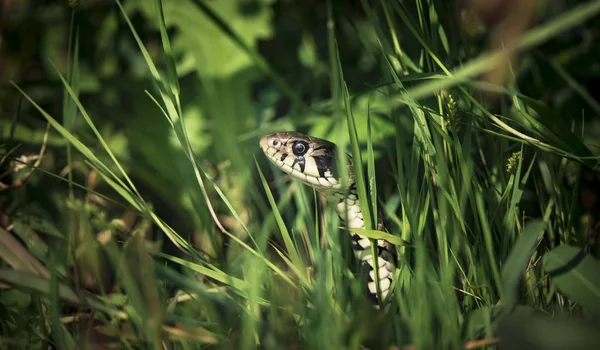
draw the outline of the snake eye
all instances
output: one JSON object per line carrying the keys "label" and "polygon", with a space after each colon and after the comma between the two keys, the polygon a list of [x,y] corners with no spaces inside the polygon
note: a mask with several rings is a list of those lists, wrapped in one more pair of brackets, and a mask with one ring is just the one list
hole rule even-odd
{"label": "snake eye", "polygon": [[293,153],[297,156],[301,156],[305,154],[307,150],[307,146],[304,142],[298,141],[293,144],[293,149],[292,147]]}
{"label": "snake eye", "polygon": [[279,142],[277,141],[279,140],[273,140],[272,143],[273,146],[277,146]]}

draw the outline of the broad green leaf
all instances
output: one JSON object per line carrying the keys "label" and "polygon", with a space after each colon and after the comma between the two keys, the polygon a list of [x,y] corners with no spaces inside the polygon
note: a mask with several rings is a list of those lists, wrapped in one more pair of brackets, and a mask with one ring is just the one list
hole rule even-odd
{"label": "broad green leaf", "polygon": [[577,247],[566,245],[561,245],[546,253],[543,258],[543,269],[550,274],[552,281],[564,295],[596,314],[600,314],[600,263],[594,258]]}

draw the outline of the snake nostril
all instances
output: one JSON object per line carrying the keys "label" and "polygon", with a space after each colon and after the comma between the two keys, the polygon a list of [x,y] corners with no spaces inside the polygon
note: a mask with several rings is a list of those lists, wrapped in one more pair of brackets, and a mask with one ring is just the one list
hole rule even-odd
{"label": "snake nostril", "polygon": [[272,143],[273,146],[277,146],[279,142],[277,140],[273,140]]}

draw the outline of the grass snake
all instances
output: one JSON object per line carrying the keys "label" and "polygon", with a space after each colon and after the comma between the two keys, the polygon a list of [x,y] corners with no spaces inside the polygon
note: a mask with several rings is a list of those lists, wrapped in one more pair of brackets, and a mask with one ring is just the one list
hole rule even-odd
{"label": "grass snake", "polygon": [[[324,196],[349,230],[354,254],[360,261],[365,272],[367,283],[365,290],[367,297],[378,306],[386,304],[390,298],[393,285],[394,272],[397,266],[397,254],[394,245],[384,240],[375,240],[377,257],[373,260],[370,239],[351,230],[355,228],[364,229],[365,225],[359,202],[351,156],[347,154],[347,179],[343,187],[337,165],[336,156],[338,149],[334,143],[299,133],[286,131],[268,134],[260,138],[260,146],[267,157],[277,168],[316,190]],[[381,213],[378,213],[378,230],[386,233],[387,229]],[[379,282],[380,302],[378,302],[378,295],[376,278]],[[373,267],[376,262],[377,268],[377,275]]]}

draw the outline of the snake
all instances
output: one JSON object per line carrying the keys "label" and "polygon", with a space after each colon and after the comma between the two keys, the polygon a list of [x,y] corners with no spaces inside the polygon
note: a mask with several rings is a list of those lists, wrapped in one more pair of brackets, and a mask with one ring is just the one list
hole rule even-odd
{"label": "snake", "polygon": [[[340,152],[336,144],[326,140],[291,131],[282,131],[261,136],[259,143],[260,147],[270,162],[283,172],[299,180],[304,184],[310,186],[325,197],[329,205],[334,209],[341,221],[348,229],[354,254],[359,261],[366,280],[365,292],[366,296],[378,310],[380,305],[388,304],[392,294],[394,283],[394,273],[397,267],[397,253],[394,245],[383,239],[374,240],[375,250],[371,249],[371,239],[352,230],[366,228],[361,206],[354,174],[352,157],[344,152],[346,159],[346,181],[342,181],[337,161],[336,154]],[[379,208],[377,215],[377,230],[388,232],[386,223]],[[373,251],[377,253],[376,260],[372,255]],[[379,294],[376,288],[379,284]]]}

